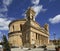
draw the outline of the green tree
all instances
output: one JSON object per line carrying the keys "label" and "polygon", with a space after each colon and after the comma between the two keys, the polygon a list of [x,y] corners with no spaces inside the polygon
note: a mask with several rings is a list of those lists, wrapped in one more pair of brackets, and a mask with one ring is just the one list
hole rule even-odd
{"label": "green tree", "polygon": [[4,51],[10,51],[10,48],[9,43],[5,35],[3,35],[3,47]]}

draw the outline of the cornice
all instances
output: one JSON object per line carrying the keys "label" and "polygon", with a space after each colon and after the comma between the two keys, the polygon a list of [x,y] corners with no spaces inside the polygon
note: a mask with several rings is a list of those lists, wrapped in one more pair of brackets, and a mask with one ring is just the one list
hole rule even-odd
{"label": "cornice", "polygon": [[45,34],[50,35],[46,33],[48,32],[45,30],[42,31],[42,29],[39,29],[35,27],[31,26],[33,28]]}
{"label": "cornice", "polygon": [[12,34],[18,33],[22,33],[22,31],[16,31],[8,33],[8,36]]}
{"label": "cornice", "polygon": [[26,21],[26,19],[22,19],[18,20],[13,20],[8,26],[10,27],[11,24],[18,21]]}

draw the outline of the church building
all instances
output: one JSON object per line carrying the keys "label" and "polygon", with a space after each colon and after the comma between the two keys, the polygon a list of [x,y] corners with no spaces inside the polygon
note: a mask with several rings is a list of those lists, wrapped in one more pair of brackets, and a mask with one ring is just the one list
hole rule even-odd
{"label": "church building", "polygon": [[[49,26],[50,25],[46,24],[42,27],[39,25],[40,24],[36,22],[35,19],[35,11],[31,8],[29,8],[26,12],[26,17],[24,19],[16,20],[12,21],[9,25],[9,31],[8,36],[8,40],[12,48],[13,47],[23,47],[21,46],[26,47],[38,46],[43,45],[48,45],[49,43]],[[42,21],[43,21],[43,20],[42,19]]]}

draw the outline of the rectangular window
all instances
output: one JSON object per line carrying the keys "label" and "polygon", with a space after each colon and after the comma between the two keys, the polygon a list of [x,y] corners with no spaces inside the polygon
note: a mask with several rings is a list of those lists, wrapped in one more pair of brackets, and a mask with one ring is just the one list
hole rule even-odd
{"label": "rectangular window", "polygon": [[13,32],[14,30],[14,24],[13,26]]}
{"label": "rectangular window", "polygon": [[22,25],[20,23],[20,31],[22,31]]}
{"label": "rectangular window", "polygon": [[36,34],[36,40],[37,38],[37,32]]}

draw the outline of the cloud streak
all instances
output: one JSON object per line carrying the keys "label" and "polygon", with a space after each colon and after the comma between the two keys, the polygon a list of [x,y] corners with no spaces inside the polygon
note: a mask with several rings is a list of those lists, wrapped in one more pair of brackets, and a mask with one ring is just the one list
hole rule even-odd
{"label": "cloud streak", "polygon": [[40,0],[32,0],[32,4],[37,5],[39,4]]}
{"label": "cloud streak", "polygon": [[54,17],[49,19],[49,22],[53,24],[60,23],[60,14],[58,15],[57,15]]}
{"label": "cloud streak", "polygon": [[9,20],[6,18],[0,18],[0,30],[8,30],[8,27],[9,23],[13,20]]}
{"label": "cloud streak", "polygon": [[44,12],[48,9],[44,9],[43,6],[44,5],[39,5],[40,0],[32,0],[32,4],[34,4],[32,7],[33,9],[36,13],[35,18],[42,10]]}
{"label": "cloud streak", "polygon": [[9,6],[12,2],[12,0],[3,0],[3,4],[6,6]]}
{"label": "cloud streak", "polygon": [[0,30],[8,30],[8,24],[13,20],[9,18],[7,18],[8,14],[7,16],[8,8],[8,6],[11,4],[13,0],[2,0],[2,4],[0,8]]}
{"label": "cloud streak", "polygon": [[36,13],[35,16],[37,16],[39,12],[41,12],[43,6],[42,5],[36,6],[35,5],[33,6],[32,7]]}
{"label": "cloud streak", "polygon": [[[39,5],[40,1],[41,0],[31,0],[31,3],[34,4],[30,7],[36,12],[35,17],[41,12],[44,12],[48,9],[44,9],[43,6],[44,5]],[[25,11],[22,15],[22,16],[26,16]],[[29,8],[29,7],[28,6],[28,8]]]}
{"label": "cloud streak", "polygon": [[8,10],[8,8],[7,8],[12,2],[12,0],[2,0],[3,3],[1,7],[3,8],[0,8],[0,13],[5,12],[9,11]]}

